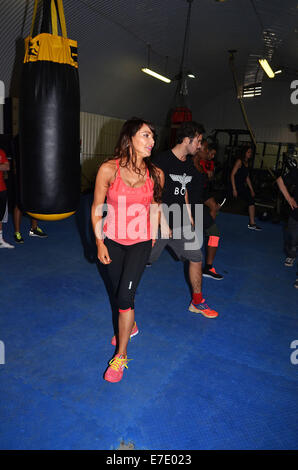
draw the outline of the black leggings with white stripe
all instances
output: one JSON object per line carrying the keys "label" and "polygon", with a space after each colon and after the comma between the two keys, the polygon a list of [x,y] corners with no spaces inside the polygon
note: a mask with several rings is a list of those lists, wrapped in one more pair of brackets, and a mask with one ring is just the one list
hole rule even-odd
{"label": "black leggings with white stripe", "polygon": [[133,244],[134,245],[122,245],[106,237],[104,242],[108,250],[112,262],[108,265],[106,265],[109,277],[112,284],[113,291],[119,310],[124,311],[130,309],[134,309],[134,301],[136,290],[150,255],[152,245],[152,241],[150,240]]}

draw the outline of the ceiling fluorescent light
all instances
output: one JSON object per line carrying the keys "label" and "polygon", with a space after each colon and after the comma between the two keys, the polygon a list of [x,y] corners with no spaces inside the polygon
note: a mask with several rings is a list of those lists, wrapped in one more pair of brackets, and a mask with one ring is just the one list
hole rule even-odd
{"label": "ceiling fluorescent light", "polygon": [[277,73],[278,74],[282,73],[282,72],[281,68],[280,70],[278,70],[274,72],[276,76]]}
{"label": "ceiling fluorescent light", "polygon": [[268,62],[266,59],[259,59],[259,62],[263,69],[265,71],[269,78],[274,78],[275,76],[275,75]]}
{"label": "ceiling fluorescent light", "polygon": [[159,74],[155,72],[148,68],[143,68],[140,70],[147,74],[153,77],[165,82],[166,83],[171,83],[171,81],[170,79]]}

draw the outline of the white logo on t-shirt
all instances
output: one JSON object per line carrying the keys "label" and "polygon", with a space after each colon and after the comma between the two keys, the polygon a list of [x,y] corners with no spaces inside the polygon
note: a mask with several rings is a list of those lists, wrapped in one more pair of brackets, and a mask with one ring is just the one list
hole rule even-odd
{"label": "white logo on t-shirt", "polygon": [[173,181],[178,182],[181,184],[181,188],[179,190],[179,187],[175,187],[174,194],[177,195],[180,193],[181,195],[185,195],[186,187],[187,184],[192,180],[192,176],[187,176],[185,172],[182,176],[180,175],[169,174],[169,175]]}

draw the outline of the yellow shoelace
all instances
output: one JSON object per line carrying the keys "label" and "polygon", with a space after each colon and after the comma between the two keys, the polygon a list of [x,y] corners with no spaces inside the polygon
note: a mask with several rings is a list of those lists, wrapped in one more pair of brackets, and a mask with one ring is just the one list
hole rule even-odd
{"label": "yellow shoelace", "polygon": [[123,366],[123,367],[128,368],[127,363],[127,362],[131,360],[131,359],[116,357],[114,357],[109,363],[112,369],[117,370],[115,371],[119,370],[119,368]]}

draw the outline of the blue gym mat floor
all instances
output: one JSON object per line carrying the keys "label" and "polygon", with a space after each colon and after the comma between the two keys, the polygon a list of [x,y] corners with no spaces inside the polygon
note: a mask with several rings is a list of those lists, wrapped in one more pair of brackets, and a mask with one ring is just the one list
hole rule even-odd
{"label": "blue gym mat floor", "polygon": [[[291,345],[298,337],[298,290],[293,287],[297,269],[284,267],[282,226],[263,221],[263,232],[254,232],[247,229],[247,217],[221,212],[217,220],[222,236],[215,263],[216,269],[225,276],[221,282],[203,278],[203,293],[208,303],[220,312],[218,319],[208,319],[188,311],[190,296],[182,263],[176,261],[166,250],[156,263],[145,271],[136,295],[136,319],[141,332],[129,343],[128,356],[132,359],[121,383],[113,384],[103,381],[103,374],[115,350],[110,342],[113,333],[111,308],[105,285],[96,265],[86,259],[76,217],[57,222],[40,222],[40,226],[49,234],[48,239],[29,238],[29,218],[22,219],[22,234],[26,242],[12,250],[0,249],[1,304],[0,339],[5,350],[4,364],[0,364],[0,449],[87,449],[116,450],[122,441],[138,450],[249,449],[298,449],[298,402],[297,398],[298,372],[297,356]],[[4,227],[5,239],[13,243],[12,217]]]}

